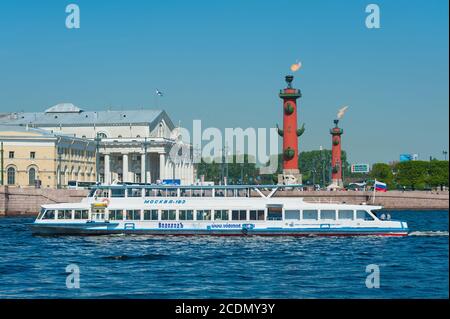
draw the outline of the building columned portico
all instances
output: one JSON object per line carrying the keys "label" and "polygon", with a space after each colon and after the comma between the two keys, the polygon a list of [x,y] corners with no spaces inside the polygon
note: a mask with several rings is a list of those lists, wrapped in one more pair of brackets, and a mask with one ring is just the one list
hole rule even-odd
{"label": "building columned portico", "polygon": [[[191,145],[179,141],[176,128],[165,111],[144,109],[140,110],[106,111],[85,111],[69,103],[63,103],[54,106],[41,113],[14,113],[0,114],[0,123],[5,123],[40,128],[55,133],[61,133],[82,139],[94,141],[97,148],[97,163],[96,167],[98,181],[106,183],[117,181],[143,183],[156,183],[165,179],[179,179],[182,184],[192,184],[195,179]],[[183,148],[182,156],[171,156],[173,146]]]}
{"label": "building columned portico", "polygon": [[193,172],[193,164],[191,158],[184,158],[180,161],[171,160],[170,153],[170,148],[175,142],[159,138],[147,138],[149,139],[118,140],[102,139],[99,143],[100,160],[99,167],[99,176],[101,182],[110,183],[116,181],[143,183],[155,183],[159,180],[168,179],[180,179],[182,184],[191,184],[194,179]]}

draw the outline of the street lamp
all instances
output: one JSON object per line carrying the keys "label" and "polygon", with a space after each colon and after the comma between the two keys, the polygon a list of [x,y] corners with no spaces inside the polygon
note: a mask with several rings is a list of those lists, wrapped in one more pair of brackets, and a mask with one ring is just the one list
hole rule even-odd
{"label": "street lamp", "polygon": [[96,181],[98,185],[99,181],[99,174],[100,176],[99,169],[99,147],[101,139],[100,134],[97,134],[94,140],[95,140],[96,144]]}

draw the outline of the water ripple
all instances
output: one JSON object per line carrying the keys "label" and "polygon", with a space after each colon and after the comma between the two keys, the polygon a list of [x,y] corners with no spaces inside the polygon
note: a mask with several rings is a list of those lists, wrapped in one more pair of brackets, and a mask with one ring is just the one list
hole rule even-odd
{"label": "water ripple", "polygon": [[[44,237],[32,236],[26,224],[33,220],[25,218],[0,218],[1,241],[0,250],[0,298],[218,298],[448,298],[448,212],[429,212],[390,212],[393,218],[406,220],[411,228],[411,235],[405,238],[373,237],[335,237],[331,238],[315,237],[298,238],[284,237],[194,237],[123,235],[91,237]],[[381,284],[380,289],[366,289],[366,267],[371,264],[379,265]],[[70,264],[76,264],[80,271],[80,289],[66,289],[66,266]]]}

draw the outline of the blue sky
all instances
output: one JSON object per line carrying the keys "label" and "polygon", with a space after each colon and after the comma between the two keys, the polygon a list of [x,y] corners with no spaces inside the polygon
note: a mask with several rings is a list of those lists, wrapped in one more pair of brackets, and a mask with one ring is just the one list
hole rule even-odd
{"label": "blue sky", "polygon": [[[30,1],[15,0],[0,2],[0,111],[40,111],[59,102],[70,102],[89,110],[107,109],[164,108],[176,123],[189,128],[193,119],[202,119],[203,127],[271,127],[282,122],[281,101],[277,95],[291,64],[298,58],[304,65],[296,75],[295,86],[302,90],[303,96],[300,101],[299,122],[306,122],[306,131],[300,142],[300,150],[318,149],[320,145],[331,148],[331,139],[328,131],[339,107],[346,105],[350,107],[342,122],[344,130],[343,147],[348,152],[351,162],[397,161],[400,153],[418,153],[421,159],[427,159],[431,155],[442,159],[442,150],[448,150],[449,83],[448,2],[443,0],[423,1],[376,1],[381,10],[381,29],[365,28],[365,7],[371,1],[230,0],[224,1],[102,1],[58,1],[52,0]],[[81,29],[71,31],[65,27],[65,7],[70,3],[78,4],[81,11]],[[155,105],[155,87],[166,95]]]}

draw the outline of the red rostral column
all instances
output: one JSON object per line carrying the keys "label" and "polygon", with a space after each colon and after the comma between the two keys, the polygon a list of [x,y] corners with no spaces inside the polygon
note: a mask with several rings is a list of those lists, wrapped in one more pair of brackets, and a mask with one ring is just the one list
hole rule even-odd
{"label": "red rostral column", "polygon": [[287,75],[285,79],[287,83],[287,87],[279,92],[279,97],[283,99],[283,130],[279,129],[277,125],[279,135],[283,137],[283,175],[278,178],[278,183],[286,183],[286,176],[290,175],[290,182],[301,184],[301,177],[298,165],[298,157],[299,153],[298,148],[298,137],[302,135],[304,131],[304,126],[300,129],[298,129],[297,122],[297,104],[296,100],[301,97],[301,91],[292,87],[292,82],[294,78],[292,75]]}
{"label": "red rostral column", "polygon": [[329,130],[332,137],[332,183],[336,185],[341,187],[343,186],[342,175],[342,171],[341,148],[341,136],[344,130],[338,127],[339,120],[334,120],[335,127]]}

